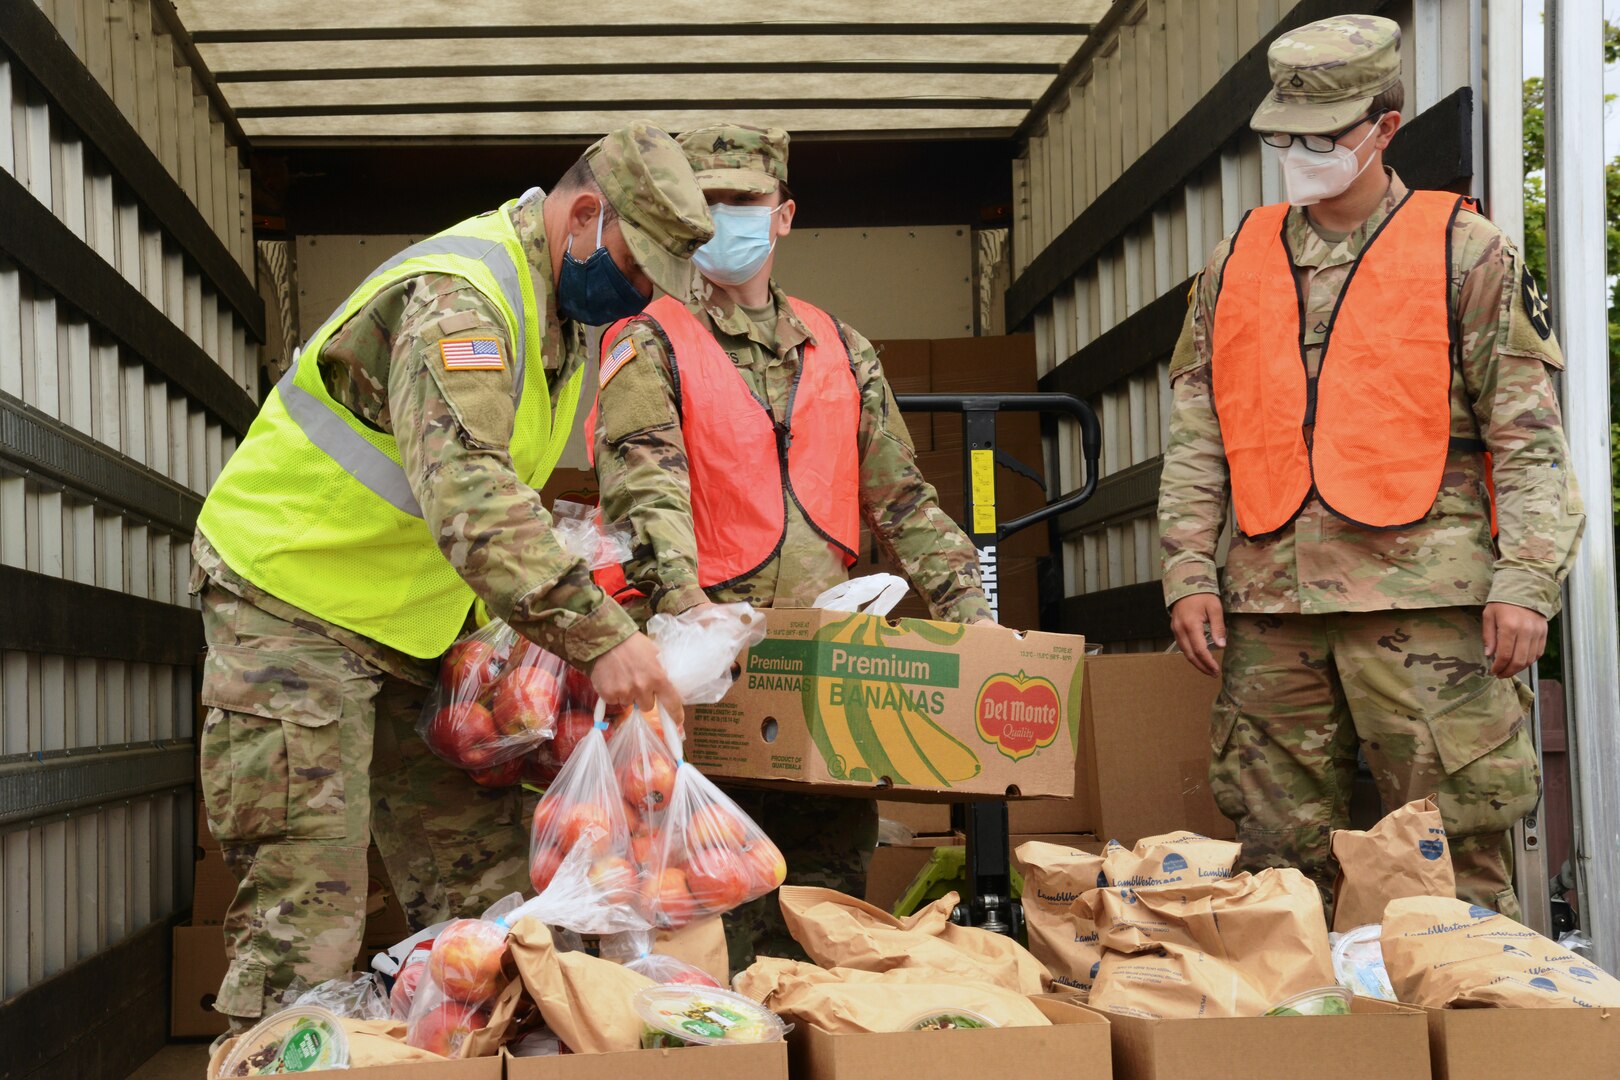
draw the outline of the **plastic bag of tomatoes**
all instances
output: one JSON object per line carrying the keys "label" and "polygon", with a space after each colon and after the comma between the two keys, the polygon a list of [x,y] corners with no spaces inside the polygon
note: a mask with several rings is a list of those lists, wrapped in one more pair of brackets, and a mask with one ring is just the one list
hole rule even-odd
{"label": "plastic bag of tomatoes", "polygon": [[568,666],[558,657],[521,637],[502,621],[495,620],[452,645],[442,659],[439,680],[418,721],[418,731],[431,750],[446,762],[469,771],[477,782],[488,787],[510,787],[522,779],[524,756],[555,735],[565,699]]}
{"label": "plastic bag of tomatoes", "polygon": [[537,917],[546,923],[591,936],[647,928],[648,922],[643,886],[644,870],[633,858],[627,809],[605,737],[606,724],[600,704],[594,722],[536,807],[531,836],[531,880],[538,897],[524,904],[518,917]]}
{"label": "plastic bag of tomatoes", "polygon": [[778,888],[787,877],[784,856],[763,830],[735,803],[680,754],[680,737],[667,714],[663,716],[664,743],[675,749],[677,767],[671,793],[654,838],[653,873],[646,885],[654,925],[672,930],[704,918],[722,914]]}

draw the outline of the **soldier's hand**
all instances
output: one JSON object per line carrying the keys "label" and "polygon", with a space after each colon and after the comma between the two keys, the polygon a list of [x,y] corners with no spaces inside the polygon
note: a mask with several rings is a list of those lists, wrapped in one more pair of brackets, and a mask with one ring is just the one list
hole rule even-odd
{"label": "soldier's hand", "polygon": [[1541,658],[1545,649],[1548,635],[1547,619],[1535,611],[1507,603],[1489,603],[1484,607],[1483,620],[1484,654],[1491,664],[1491,674],[1499,678],[1511,678]]}
{"label": "soldier's hand", "polygon": [[1219,665],[1211,653],[1206,637],[1206,627],[1216,646],[1224,648],[1226,643],[1223,611],[1219,596],[1207,592],[1186,596],[1175,602],[1170,611],[1172,628],[1177,643],[1191,664],[1206,675],[1217,678],[1220,673]]}
{"label": "soldier's hand", "polygon": [[636,705],[646,716],[654,717],[657,704],[662,703],[679,728],[683,726],[684,718],[680,696],[673,687],[661,662],[657,648],[645,634],[637,633],[596,659],[590,670],[590,679],[598,694],[610,705]]}

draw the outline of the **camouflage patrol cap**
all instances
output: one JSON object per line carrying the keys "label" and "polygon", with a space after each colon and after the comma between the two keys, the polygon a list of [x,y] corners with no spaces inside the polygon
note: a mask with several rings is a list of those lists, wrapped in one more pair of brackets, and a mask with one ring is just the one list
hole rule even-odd
{"label": "camouflage patrol cap", "polygon": [[787,182],[788,133],[780,128],[762,128],[732,123],[721,123],[688,131],[678,139],[703,191],[718,190],[740,191],[767,194],[777,190],[779,184]]}
{"label": "camouflage patrol cap", "polygon": [[1394,21],[1373,15],[1350,15],[1317,21],[1280,35],[1267,50],[1273,89],[1253,115],[1250,125],[1255,131],[1300,134],[1332,133],[1351,126],[1366,115],[1375,97],[1400,82],[1400,29]]}
{"label": "camouflage patrol cap", "polygon": [[584,156],[600,189],[619,216],[622,235],[639,265],[660,289],[672,295],[685,296],[691,281],[690,255],[713,236],[713,226],[704,197],[681,150],[671,136],[646,121],[636,121],[607,135],[587,149]]}

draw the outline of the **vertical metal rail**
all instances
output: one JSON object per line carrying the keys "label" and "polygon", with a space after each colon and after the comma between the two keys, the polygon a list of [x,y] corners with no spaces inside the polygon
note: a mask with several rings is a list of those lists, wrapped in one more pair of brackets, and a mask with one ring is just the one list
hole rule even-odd
{"label": "vertical metal rail", "polygon": [[1605,183],[1603,161],[1602,9],[1599,0],[1548,0],[1546,11],[1546,108],[1549,278],[1553,321],[1570,364],[1564,379],[1564,413],[1572,464],[1586,504],[1589,524],[1566,589],[1564,644],[1570,703],[1569,727],[1574,803],[1576,865],[1581,925],[1595,941],[1599,965],[1620,972],[1620,649],[1617,644],[1613,516],[1611,497],[1605,260]]}

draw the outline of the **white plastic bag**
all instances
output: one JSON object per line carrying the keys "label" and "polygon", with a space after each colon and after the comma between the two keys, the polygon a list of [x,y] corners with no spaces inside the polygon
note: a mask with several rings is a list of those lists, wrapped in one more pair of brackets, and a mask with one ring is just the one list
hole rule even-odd
{"label": "white plastic bag", "polygon": [[559,499],[552,506],[553,535],[565,551],[586,563],[589,569],[594,570],[628,561],[630,557],[631,528],[627,521],[604,525],[599,507]]}
{"label": "white plastic bag", "polygon": [[722,700],[734,681],[733,669],[738,653],[764,639],[766,628],[766,615],[747,604],[739,602],[691,609],[674,616],[659,614],[648,620],[647,633],[658,647],[661,661],[672,683],[686,704],[711,704]]}
{"label": "white plastic bag", "polygon": [[904,579],[892,574],[880,573],[852,579],[828,589],[815,600],[812,607],[823,610],[855,612],[885,617],[903,600],[910,584]]}

